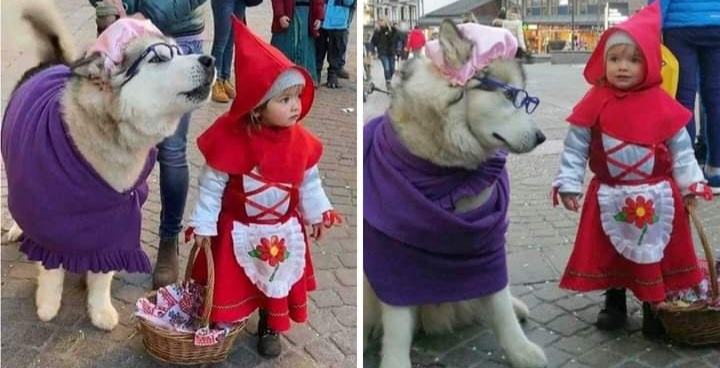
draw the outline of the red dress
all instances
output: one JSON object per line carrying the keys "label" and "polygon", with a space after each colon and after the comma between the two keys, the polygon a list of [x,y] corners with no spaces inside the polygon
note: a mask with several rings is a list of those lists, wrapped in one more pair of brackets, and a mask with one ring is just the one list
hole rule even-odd
{"label": "red dress", "polygon": [[[256,215],[249,216],[246,210],[248,201],[253,196],[246,191],[243,181],[248,179],[243,175],[231,175],[226,187],[222,202],[222,207],[218,220],[218,236],[212,238],[212,247],[215,270],[215,288],[213,308],[211,314],[211,320],[215,322],[231,322],[244,319],[258,308],[267,310],[269,327],[276,331],[287,331],[290,327],[290,320],[297,322],[305,322],[307,318],[307,293],[316,289],[314,272],[306,235],[303,230],[305,246],[305,266],[301,278],[291,286],[288,296],[281,298],[272,298],[265,295],[248,277],[243,267],[238,264],[234,251],[232,233],[234,221],[245,223],[262,223],[266,224],[285,223],[291,217],[297,217],[302,224],[303,222],[298,211],[298,189],[296,185],[289,186],[279,183],[268,183],[267,186],[277,186],[287,190],[287,211],[277,214],[276,220],[267,220],[269,212],[274,212],[270,207]],[[201,252],[195,264],[193,278],[202,284],[206,283],[205,255]]]}
{"label": "red dress", "polygon": [[[604,290],[611,288],[628,288],[642,301],[656,302],[664,300],[666,289],[681,289],[696,285],[702,278],[695,254],[687,215],[685,211],[679,189],[672,178],[672,161],[666,145],[661,143],[652,147],[655,163],[653,171],[646,179],[627,181],[614,179],[610,174],[608,168],[607,155],[603,147],[600,130],[597,126],[592,129],[592,136],[590,148],[590,168],[595,174],[586,193],[580,222],[574,248],[560,283],[561,288],[579,291]],[[650,183],[658,183],[664,181],[670,183],[675,211],[670,238],[660,262],[645,264],[636,263],[628,259],[618,252],[605,232],[601,223],[600,206],[598,200],[598,192],[601,183],[612,185],[638,185]]]}
{"label": "red dress", "polygon": [[[673,160],[665,142],[684,129],[691,113],[661,89],[660,13],[657,1],[635,14],[632,18],[609,29],[603,34],[584,71],[585,80],[593,86],[574,108],[567,120],[573,125],[590,129],[591,136],[589,152],[590,168],[595,174],[586,193],[574,248],[559,287],[579,291],[601,290],[611,288],[629,288],[642,301],[656,302],[664,300],[666,289],[679,289],[696,285],[702,278],[696,258],[687,215],[684,208],[681,194],[673,177]],[[642,81],[628,90],[619,90],[605,81],[605,46],[610,35],[622,30],[632,38],[643,57],[645,77]],[[628,162],[617,161],[626,148],[641,153]]]}

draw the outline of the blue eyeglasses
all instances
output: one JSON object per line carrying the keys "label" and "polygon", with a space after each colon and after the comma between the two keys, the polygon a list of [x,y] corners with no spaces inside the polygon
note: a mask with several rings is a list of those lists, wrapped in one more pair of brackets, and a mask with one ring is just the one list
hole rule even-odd
{"label": "blue eyeglasses", "polygon": [[136,75],[139,69],[140,63],[152,52],[153,56],[149,61],[149,63],[159,63],[169,61],[176,55],[182,55],[183,52],[179,46],[169,44],[162,42],[149,45],[144,51],[130,66],[125,73],[126,79],[123,83],[123,85]]}
{"label": "blue eyeglasses", "polygon": [[525,107],[526,113],[531,114],[535,111],[540,103],[539,98],[530,96],[526,90],[518,88],[516,88],[486,76],[477,76],[472,78],[481,83],[480,86],[474,87],[489,90],[502,89],[506,98],[512,102],[515,108],[520,108]]}

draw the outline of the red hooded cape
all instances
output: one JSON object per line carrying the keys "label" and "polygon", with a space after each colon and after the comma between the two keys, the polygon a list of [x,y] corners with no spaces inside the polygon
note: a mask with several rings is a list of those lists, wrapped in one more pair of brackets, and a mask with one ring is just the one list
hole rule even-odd
{"label": "red hooded cape", "polygon": [[199,149],[210,167],[229,174],[243,174],[251,171],[254,167],[258,167],[260,174],[270,181],[297,184],[302,182],[305,170],[317,164],[322,153],[322,143],[299,123],[287,128],[277,128],[262,126],[259,130],[250,128],[249,114],[258,104],[280,74],[291,68],[297,69],[305,78],[305,84],[301,94],[301,107],[300,120],[308,114],[314,99],[314,88],[312,78],[306,70],[295,65],[278,50],[265,42],[252,32],[244,23],[233,17],[235,52],[236,97],[229,111],[218,118],[197,140]]}
{"label": "red hooded cape", "polygon": [[[691,116],[690,112],[661,89],[661,52],[660,46],[661,24],[658,1],[644,8],[628,20],[609,29],[604,33],[589,60],[584,71],[584,78],[593,86],[573,109],[572,113],[566,120],[572,124],[584,127],[591,127],[597,124],[606,133],[621,140],[637,144],[653,144],[669,139],[687,124]],[[643,81],[630,90],[625,91],[614,88],[605,81],[605,46],[609,37],[618,30],[626,31],[636,43],[644,56],[646,73]]]}

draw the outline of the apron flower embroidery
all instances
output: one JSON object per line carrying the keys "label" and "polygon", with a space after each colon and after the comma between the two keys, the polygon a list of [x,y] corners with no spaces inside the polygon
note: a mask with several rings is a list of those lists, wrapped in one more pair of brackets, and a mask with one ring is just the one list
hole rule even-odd
{"label": "apron flower embroidery", "polygon": [[657,222],[658,217],[655,213],[653,200],[646,200],[644,196],[638,195],[635,199],[628,197],[625,201],[626,205],[614,217],[616,221],[634,224],[639,229],[643,230],[637,243],[639,245],[647,231],[648,225],[651,225]]}
{"label": "apron flower embroidery", "polygon": [[260,243],[252,251],[248,252],[250,256],[261,260],[267,262],[270,266],[275,268],[269,280],[271,283],[281,263],[285,261],[289,257],[289,253],[285,244],[285,239],[274,235],[269,238],[269,239],[265,237],[261,238]]}

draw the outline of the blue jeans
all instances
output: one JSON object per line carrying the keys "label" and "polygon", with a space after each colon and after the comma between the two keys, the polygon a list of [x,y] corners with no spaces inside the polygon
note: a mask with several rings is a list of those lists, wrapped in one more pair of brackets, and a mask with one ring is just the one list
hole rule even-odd
{"label": "blue jeans", "polygon": [[227,80],[230,76],[234,47],[231,17],[233,14],[244,21],[246,8],[244,0],[212,0],[211,5],[213,13],[214,29],[214,35],[211,54],[215,58],[218,76],[218,79]]}
{"label": "blue jeans", "polygon": [[[191,113],[187,113],[181,117],[177,130],[174,134],[166,138],[157,145],[158,151],[158,160],[160,167],[160,186],[161,208],[159,233],[162,240],[176,236],[182,231],[182,222],[189,182],[189,170],[186,156],[187,136]],[[202,40],[198,39],[177,40],[180,47],[184,54],[197,54],[202,53]]]}
{"label": "blue jeans", "polygon": [[[699,76],[700,93],[707,119],[705,129],[708,152],[708,163],[714,167],[720,167],[720,27],[713,27],[691,28],[681,28],[667,29],[663,31],[665,45],[671,50],[678,60],[680,68],[679,82],[677,96],[677,100],[687,108],[694,112],[695,97],[698,86],[698,74]],[[688,131],[694,143],[696,129],[694,115],[688,123]]]}
{"label": "blue jeans", "polygon": [[395,55],[379,55],[379,57],[383,67],[385,80],[387,82],[391,81],[393,75],[395,71]]}

